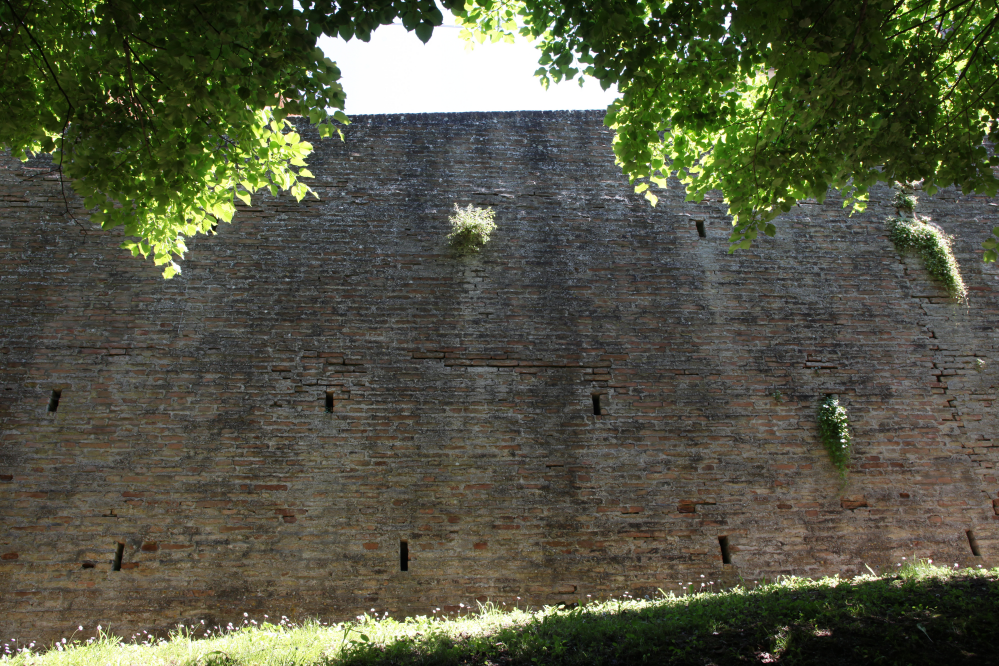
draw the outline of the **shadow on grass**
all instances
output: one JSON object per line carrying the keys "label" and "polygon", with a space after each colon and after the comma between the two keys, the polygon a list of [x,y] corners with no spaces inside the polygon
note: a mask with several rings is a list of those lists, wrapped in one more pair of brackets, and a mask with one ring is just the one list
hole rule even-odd
{"label": "shadow on grass", "polygon": [[999,577],[995,570],[948,577],[860,579],[849,582],[796,580],[755,590],[661,600],[650,604],[609,602],[543,615],[526,624],[495,630],[488,634],[455,636],[433,631],[380,644],[357,642],[329,666],[356,666],[374,664],[473,664],[480,665],[547,664],[795,664],[999,664]]}

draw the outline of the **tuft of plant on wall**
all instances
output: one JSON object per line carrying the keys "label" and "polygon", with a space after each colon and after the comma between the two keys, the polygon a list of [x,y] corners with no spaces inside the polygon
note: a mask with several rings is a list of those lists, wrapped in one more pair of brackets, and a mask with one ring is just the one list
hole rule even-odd
{"label": "tuft of plant on wall", "polygon": [[912,186],[908,184],[897,183],[896,185],[894,197],[891,204],[896,208],[896,212],[900,215],[904,212],[910,215],[914,215],[916,200]]}
{"label": "tuft of plant on wall", "polygon": [[888,219],[886,223],[890,239],[899,252],[914,251],[919,253],[925,266],[932,277],[941,282],[951,296],[966,302],[968,293],[960,272],[960,268],[952,250],[951,238],[936,227],[914,217],[910,219],[898,217]]}
{"label": "tuft of plant on wall", "polygon": [[494,219],[495,214],[492,209],[475,207],[470,204],[464,210],[455,204],[455,214],[449,218],[452,230],[447,237],[452,250],[459,255],[476,254],[489,240],[491,233],[497,228]]}
{"label": "tuft of plant on wall", "polygon": [[839,402],[837,396],[829,395],[820,405],[818,411],[818,425],[820,437],[833,465],[837,468],[841,477],[845,480],[851,451],[852,439],[849,430],[849,421],[847,411]]}

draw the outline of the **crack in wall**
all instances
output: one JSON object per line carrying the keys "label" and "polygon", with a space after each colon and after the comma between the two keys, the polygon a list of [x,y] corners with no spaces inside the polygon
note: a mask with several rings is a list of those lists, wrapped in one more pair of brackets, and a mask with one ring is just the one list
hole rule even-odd
{"label": "crack in wall", "polygon": [[[989,401],[987,394],[977,395],[971,387],[952,386],[952,382],[971,376],[971,372],[981,372],[982,357],[990,356],[978,349],[969,354],[965,345],[947,340],[946,334],[938,335],[933,321],[941,316],[933,313],[927,307],[939,302],[948,302],[952,300],[933,295],[912,293],[909,298],[917,303],[925,323],[923,327],[928,339],[938,343],[928,345],[927,349],[933,356],[929,370],[934,380],[930,388],[944,397],[943,405],[950,413],[942,418],[942,423],[950,425],[957,439],[965,450],[982,486],[980,490],[992,507],[994,515],[999,516],[999,484],[996,479],[995,454],[988,451],[993,448],[994,438],[984,433],[978,433],[979,440],[968,428],[966,419],[977,417],[977,421],[983,418],[983,414],[974,414],[974,402],[981,402],[982,412]],[[926,281],[925,277],[912,275],[904,255],[898,255],[904,278],[908,281]],[[956,344],[959,350],[947,348]],[[947,351],[959,351],[948,355]]]}

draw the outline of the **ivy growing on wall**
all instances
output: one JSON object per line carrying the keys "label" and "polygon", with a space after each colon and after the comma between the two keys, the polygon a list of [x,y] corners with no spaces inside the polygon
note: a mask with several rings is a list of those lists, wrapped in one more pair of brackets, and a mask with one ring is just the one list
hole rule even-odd
{"label": "ivy growing on wall", "polygon": [[820,404],[818,412],[818,425],[820,437],[833,465],[837,468],[841,477],[845,479],[851,450],[852,440],[849,431],[849,423],[847,411],[839,402],[837,396],[827,396],[825,400]]}
{"label": "ivy growing on wall", "polygon": [[900,214],[903,211],[911,215],[914,213],[916,202],[912,189],[908,187],[900,186],[895,189],[895,193],[892,204]]}
{"label": "ivy growing on wall", "polygon": [[455,214],[449,218],[452,230],[447,237],[452,250],[459,255],[464,255],[477,253],[483,245],[489,241],[490,235],[496,228],[494,218],[495,212],[491,209],[476,208],[471,204],[463,210],[455,203]]}
{"label": "ivy growing on wall", "polygon": [[[896,183],[895,192],[892,204],[896,209],[897,216],[886,221],[889,237],[899,252],[916,251],[921,255],[924,264],[931,276],[943,284],[951,296],[963,301],[967,300],[967,290],[963,281],[958,263],[952,251],[952,239],[936,226],[919,219],[915,212],[917,201],[914,195],[914,189],[912,183]],[[990,259],[986,251],[985,262]],[[986,250],[990,249],[986,240]]]}
{"label": "ivy growing on wall", "polygon": [[925,266],[932,277],[942,283],[952,297],[963,301],[967,299],[968,292],[961,276],[959,266],[952,250],[951,239],[939,229],[915,217],[909,219],[897,217],[888,219],[887,224],[890,239],[899,251],[917,251],[922,258]]}

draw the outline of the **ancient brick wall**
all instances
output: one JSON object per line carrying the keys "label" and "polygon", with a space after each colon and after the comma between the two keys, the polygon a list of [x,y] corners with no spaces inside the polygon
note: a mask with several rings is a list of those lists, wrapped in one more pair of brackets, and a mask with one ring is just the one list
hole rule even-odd
{"label": "ancient brick wall", "polygon": [[[63,194],[42,163],[2,162],[0,236],[0,624],[7,637],[59,637],[82,623],[127,632],[190,620],[227,621],[243,613],[344,618],[368,609],[421,614],[479,600],[536,604],[678,588],[680,583],[860,572],[916,555],[959,564],[986,563],[999,552],[996,391],[999,384],[999,270],[981,263],[980,243],[999,220],[995,201],[948,191],[921,199],[920,210],[951,233],[971,296],[967,306],[948,299],[915,258],[900,257],[884,236],[888,191],[878,190],[866,212],[847,218],[834,195],[823,205],[804,203],[780,221],[778,238],[759,240],[751,251],[727,255],[729,226],[721,199],[685,204],[680,186],[662,192],[656,209],[634,193],[613,163],[610,134],[594,111],[361,117],[346,131],[346,142],[320,141],[311,166],[320,200],[261,197],[215,236],[197,238],[173,281],[118,248],[119,238],[88,225],[76,199],[67,199],[80,222],[66,218]],[[816,436],[816,405],[834,393],[848,406],[857,446],[845,489]],[[460,259],[446,251],[447,217],[455,203],[493,206],[499,228],[481,255]],[[408,571],[401,571],[401,542],[408,548]],[[970,530],[983,557],[971,555]]]}

